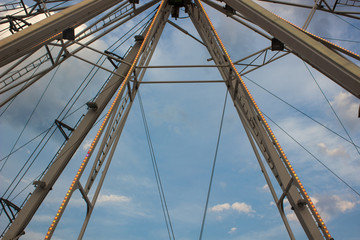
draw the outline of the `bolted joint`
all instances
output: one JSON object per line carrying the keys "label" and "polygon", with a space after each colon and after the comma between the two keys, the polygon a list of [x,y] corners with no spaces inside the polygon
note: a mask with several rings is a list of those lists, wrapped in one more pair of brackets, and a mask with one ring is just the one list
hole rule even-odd
{"label": "bolted joint", "polygon": [[33,184],[35,187],[39,187],[43,189],[46,187],[46,183],[43,181],[37,180],[39,181],[34,181]]}
{"label": "bolted joint", "polygon": [[140,35],[135,35],[134,37],[136,42],[143,42],[144,40],[144,36]]}
{"label": "bolted joint", "polygon": [[303,208],[307,203],[305,199],[300,199],[297,201],[297,205],[299,208]]}
{"label": "bolted joint", "polygon": [[85,104],[89,107],[87,108],[90,109],[94,111],[98,109],[97,103],[95,102],[88,102]]}
{"label": "bolted joint", "polygon": [[62,33],[63,39],[70,40],[75,40],[75,32],[73,27],[72,27],[65,29]]}
{"label": "bolted joint", "polygon": [[271,43],[271,50],[274,51],[283,51],[285,47],[284,43],[279,40],[275,38],[272,38]]}
{"label": "bolted joint", "polygon": [[235,8],[234,10],[231,6],[230,7],[227,3],[224,8],[226,11],[226,16],[232,16],[236,13]]}

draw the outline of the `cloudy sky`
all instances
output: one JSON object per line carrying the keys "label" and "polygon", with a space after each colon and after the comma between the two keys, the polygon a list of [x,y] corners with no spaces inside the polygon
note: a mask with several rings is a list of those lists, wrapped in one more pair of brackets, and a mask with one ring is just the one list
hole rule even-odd
{"label": "cloudy sky", "polygon": [[[245,76],[244,80],[264,114],[331,233],[335,239],[357,239],[360,233],[360,197],[342,182],[339,177],[356,191],[360,192],[360,155],[349,139],[347,132],[356,145],[360,145],[360,128],[358,115],[359,101],[326,77],[312,68],[294,55],[288,55]],[[199,237],[226,92],[225,84],[221,83],[202,84],[142,84],[140,91],[175,237],[179,239],[195,239]],[[226,103],[224,119],[213,182],[202,239],[289,239],[279,214],[232,102],[229,97]],[[153,170],[138,99],[135,99],[86,233],[84,239],[169,239],[168,235]],[[6,158],[16,142],[16,149],[49,128],[93,66],[76,59],[69,59],[56,71],[50,73],[14,100],[10,107],[0,109],[0,165],[0,190],[2,196],[23,164],[28,160],[41,138],[37,139]],[[213,64],[206,59],[211,58],[205,47],[168,24],[165,28],[150,65],[166,65]],[[90,133],[30,223],[23,239],[38,239],[43,238],[99,126],[98,124]],[[210,17],[233,61],[238,60],[270,45],[270,41],[205,5]],[[307,30],[324,38],[346,40],[334,42],[359,54],[360,25],[358,21],[317,12]],[[33,191],[32,185],[13,198],[44,170],[65,138],[57,131],[9,198],[17,205],[21,205],[29,192]],[[52,239],[75,239],[79,232],[87,209],[79,192],[75,192]],[[220,74],[214,68],[192,68],[188,69],[148,69],[143,81],[198,80],[220,80]],[[78,111],[64,120],[72,127],[87,110],[84,104],[93,98],[108,77],[108,73],[100,70],[74,106]],[[262,4],[261,5],[301,27],[310,11],[285,6]],[[137,22],[148,14],[150,10],[91,45],[101,51],[105,50]],[[306,239],[305,235],[286,201],[285,210],[297,239]],[[172,20],[192,34],[199,37],[189,18],[181,10],[181,19]],[[133,41],[131,37],[128,43],[113,51],[122,57]],[[80,54],[95,63],[100,55],[85,51]],[[6,214],[2,213],[0,217],[1,229],[7,224]],[[104,65],[111,68],[107,61]]]}

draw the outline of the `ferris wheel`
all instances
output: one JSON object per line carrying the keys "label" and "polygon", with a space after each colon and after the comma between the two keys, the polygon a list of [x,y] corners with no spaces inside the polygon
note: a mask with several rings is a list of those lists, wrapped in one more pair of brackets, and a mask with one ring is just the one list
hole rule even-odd
{"label": "ferris wheel", "polygon": [[0,218],[2,239],[72,238],[85,239],[114,238],[145,239],[274,239],[355,239],[358,234],[359,209],[360,129],[359,125],[360,71],[359,64],[360,2],[355,0],[275,1],[230,0],[220,1],[207,0],[129,1],[92,0],[76,1],[21,1],[1,2],[0,85],[1,158],[0,162],[1,196]]}

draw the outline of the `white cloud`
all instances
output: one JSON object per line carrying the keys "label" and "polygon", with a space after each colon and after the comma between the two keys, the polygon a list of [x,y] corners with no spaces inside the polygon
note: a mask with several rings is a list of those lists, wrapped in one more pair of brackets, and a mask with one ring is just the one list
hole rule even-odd
{"label": "white cloud", "polygon": [[334,215],[339,213],[343,213],[349,211],[355,207],[356,206],[356,202],[351,202],[353,201],[346,200],[337,195],[333,195],[330,197],[326,197],[320,196],[319,198],[320,200],[316,199],[318,198],[313,198],[316,202],[320,211],[324,211],[325,214],[330,218]]}
{"label": "white cloud", "polygon": [[356,204],[357,203],[346,200],[341,199],[340,196],[336,195],[334,195],[330,198],[333,199],[335,201],[335,205],[337,209],[338,209],[343,213],[354,208]]}
{"label": "white cloud", "polygon": [[340,92],[339,94],[334,97],[333,101],[331,101],[331,104],[339,116],[340,119],[344,122],[345,126],[346,127],[355,130],[355,129],[359,130],[358,117],[359,105],[359,101],[354,96],[347,92]]}
{"label": "white cloud", "polygon": [[210,211],[215,212],[222,212],[226,210],[233,210],[239,212],[237,213],[242,213],[249,214],[255,212],[255,210],[253,210],[252,206],[243,202],[236,202],[232,204],[227,203],[221,204],[216,205],[211,208]]}
{"label": "white cloud", "polygon": [[265,193],[270,192],[270,190],[268,184],[266,184],[263,186],[259,189],[257,189],[261,192],[267,192]]}
{"label": "white cloud", "polygon": [[287,219],[290,221],[298,221],[297,217],[294,212],[289,212],[291,213],[286,214]]}
{"label": "white cloud", "polygon": [[283,203],[285,207],[284,207],[287,219],[289,220],[287,221],[298,221],[298,220],[294,212],[291,208],[291,204],[290,206],[288,199],[286,197],[283,202]]}
{"label": "white cloud", "polygon": [[109,195],[101,195],[98,200],[99,205],[100,204],[107,203],[126,203],[131,201],[131,198],[125,196],[119,195],[111,194]]}
{"label": "white cloud", "polygon": [[214,206],[209,210],[216,212],[221,212],[225,210],[229,210],[231,206],[230,205],[229,203],[225,203],[223,204],[219,204]]}
{"label": "white cloud", "polygon": [[320,150],[323,154],[325,154],[330,157],[335,157],[348,158],[350,157],[348,153],[343,146],[339,146],[338,148],[331,149],[324,143],[320,143],[317,145]]}
{"label": "white cloud", "polygon": [[234,203],[233,203],[231,207],[235,210],[239,212],[240,213],[244,213],[248,214],[249,213],[254,212],[256,211],[252,209],[251,205],[249,205],[243,202],[236,202]]}
{"label": "white cloud", "polygon": [[232,227],[228,233],[230,234],[234,234],[237,230],[237,228],[236,227]]}
{"label": "white cloud", "polygon": [[82,149],[86,151],[89,150],[89,149],[91,145],[93,140],[89,139],[88,139],[84,141],[82,145]]}

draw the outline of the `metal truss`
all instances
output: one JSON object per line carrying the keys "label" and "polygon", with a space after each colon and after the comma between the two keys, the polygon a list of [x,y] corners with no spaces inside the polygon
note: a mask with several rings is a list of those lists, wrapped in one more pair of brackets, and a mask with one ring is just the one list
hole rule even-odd
{"label": "metal truss", "polygon": [[65,30],[75,28],[86,22],[117,4],[124,1],[117,1],[105,0],[101,1],[97,0],[85,0],[62,11],[58,14],[53,15],[36,24],[8,37],[1,41],[0,46],[0,66],[3,66],[20,57],[26,54],[34,52],[46,44],[56,39],[61,39]]}
{"label": "metal truss", "polygon": [[[7,199],[3,198],[0,198],[0,204],[3,210],[8,218],[9,222],[9,226],[15,218],[16,214],[22,209]],[[2,237],[2,234],[1,235]]]}
{"label": "metal truss", "polygon": [[283,199],[286,196],[290,203],[303,228],[309,239],[330,239],[331,237],[322,221],[320,217],[316,212],[310,199],[300,185],[301,184],[266,121],[241,78],[225,49],[203,8],[200,2],[197,0],[195,5],[191,5],[189,9],[189,14],[194,24],[203,40],[207,45],[208,50],[217,65],[228,65],[228,67],[220,67],[218,68],[226,84],[244,127],[249,135],[250,141],[254,141],[258,146],[253,148],[255,152],[260,151],[273,173],[278,183],[282,190],[283,194],[280,198],[274,197],[290,236],[293,237],[284,213],[281,209]]}
{"label": "metal truss", "polygon": [[[349,7],[360,7],[360,2],[356,0],[337,0],[332,2],[334,3],[331,3],[327,0],[319,0],[315,5],[316,10],[322,11],[347,17],[356,19],[360,19],[360,11],[348,11]],[[303,8],[312,9],[314,6],[302,4],[295,3],[286,1],[266,0],[258,0],[260,1],[279,4]],[[342,10],[339,9],[342,7],[347,7],[346,11]]]}
{"label": "metal truss", "polygon": [[[0,107],[4,105],[16,96],[59,65],[72,56],[76,57],[78,52],[85,48],[95,51],[97,50],[93,49],[89,45],[110,32],[124,24],[158,2],[158,0],[154,0],[143,5],[136,9],[134,5],[127,1],[118,5],[110,12],[96,21],[74,36],[75,41],[63,39],[53,41],[46,44],[44,43],[43,51],[35,51],[26,55],[6,68],[0,76],[0,94],[16,89],[18,89],[5,99],[2,99],[0,103]],[[110,58],[121,61],[123,60],[105,53],[100,53]],[[39,55],[40,52],[41,55],[30,61],[26,61],[33,56]],[[30,74],[39,69],[36,74]],[[19,87],[26,84],[26,87]]]}
{"label": "metal truss", "polygon": [[277,39],[284,43],[286,47],[292,51],[296,55],[354,95],[355,97],[360,98],[360,68],[352,62],[337,53],[325,45],[309,36],[305,31],[293,25],[270,12],[250,0],[224,0],[224,2],[243,15],[251,21],[269,33]]}
{"label": "metal truss", "polygon": [[[138,87],[138,81],[141,81],[147,68],[142,68],[135,70],[135,65],[138,60],[140,65],[148,65],[156,46],[170,12],[170,7],[168,4],[163,10],[159,12],[157,20],[151,25],[143,38],[139,37],[136,43],[107,84],[102,92],[94,102],[88,104],[89,110],[87,114],[76,129],[60,152],[52,165],[42,179],[38,182],[38,186],[27,202],[24,207],[25,211],[21,211],[5,235],[3,239],[9,239],[18,238],[45,197],[82,142],[88,132],[119,87],[120,89],[116,96],[116,100],[113,104],[104,121],[99,131],[98,136],[93,143],[89,152],[79,170],[52,225],[47,233],[47,237],[51,237],[60,218],[74,190],[79,189],[85,200],[87,205],[87,214],[82,228],[79,237],[82,238],[105,177],[115,150],[122,130],[136,94]],[[92,148],[95,148],[103,131],[105,132],[87,181],[85,187],[82,186],[79,179],[88,161],[92,154]],[[103,165],[105,165],[101,178],[96,188],[94,195],[90,201],[88,194],[100,170]],[[130,81],[130,77],[134,73],[133,81]]]}
{"label": "metal truss", "polygon": [[[96,121],[114,96],[116,96],[103,122],[50,227],[46,238],[51,238],[56,226],[74,191],[79,190],[86,202],[87,214],[80,232],[79,239],[83,236],[111,161],[127,117],[138,89],[159,39],[170,14],[177,6],[171,6],[166,0],[162,2],[151,24],[141,36],[137,36],[135,44],[126,56],[122,59],[113,54],[103,53],[88,46],[93,42],[159,1],[152,1],[136,9],[133,7],[127,8],[133,1],[87,0],[65,10],[63,15],[53,15],[40,23],[27,28],[0,42],[0,67],[16,60],[18,60],[1,75],[0,93],[4,93],[25,82],[31,84],[71,56],[90,62],[75,54],[85,47],[104,55],[121,63],[94,102],[89,102],[87,113],[73,132],[57,155],[55,160],[41,180],[36,182],[36,188],[14,220],[3,239],[18,239],[49,192]],[[332,239],[324,223],[274,135],[243,81],[236,67],[244,66],[241,72],[245,74],[269,63],[291,52],[296,54],[356,96],[360,98],[360,69],[349,61],[303,31],[265,10],[250,0],[225,0],[228,7],[224,9],[210,0],[203,1],[238,21],[243,22],[242,18],[252,22],[243,24],[269,39],[277,38],[285,45],[285,51],[270,52],[271,48],[266,48],[234,62],[230,58],[199,0],[193,2],[186,0],[185,8],[202,40],[196,39],[206,46],[227,87],[272,194],[291,239],[294,237],[285,215],[283,207],[284,198],[288,200],[309,239]],[[86,21],[109,9],[113,9],[71,39],[53,40],[67,29]],[[47,52],[13,74],[12,69],[27,59],[38,49],[44,47]],[[52,65],[33,77],[25,79],[19,79],[50,60]],[[80,181],[83,171],[92,156],[94,161],[84,187]],[[274,176],[282,194],[278,196],[270,179],[264,163],[266,163]],[[79,42],[97,32],[102,32],[85,43]],[[59,48],[57,54],[50,53],[49,47]],[[95,193],[90,198],[89,191],[96,186]],[[68,48],[74,44],[80,46],[73,51]],[[103,171],[99,181],[95,182],[101,168]],[[35,34],[39,34],[35,40],[30,38]],[[25,47],[19,48],[27,40]],[[253,25],[258,25],[263,31]]]}
{"label": "metal truss", "polygon": [[285,50],[281,51],[276,51],[272,50],[272,47],[268,47],[266,48],[261,50],[249,55],[249,56],[243,58],[234,62],[234,65],[240,67],[237,67],[238,71],[242,76],[247,74],[262,67],[279,59],[289,54],[290,52]]}
{"label": "metal truss", "polygon": [[335,7],[336,5],[336,4],[345,6],[349,6],[360,7],[360,1],[358,0],[336,0]]}
{"label": "metal truss", "polygon": [[9,25],[9,27],[2,30],[3,31],[8,29],[12,34],[21,30],[26,27],[32,25],[28,21],[32,18],[38,15],[44,14],[48,17],[51,13],[60,11],[65,9],[69,6],[67,3],[73,0],[51,0],[33,1],[36,3],[31,6],[27,6],[24,1],[25,0],[21,0],[17,2],[7,3],[0,5],[0,12],[6,12],[11,11],[13,15],[0,16],[0,25]]}
{"label": "metal truss", "polygon": [[[153,23],[143,35],[137,37],[142,46],[138,49],[137,54],[122,84],[123,88],[120,87],[119,98],[114,104],[114,110],[109,114],[109,119],[99,131],[105,132],[96,156],[91,170],[86,182],[84,189],[79,180],[82,172],[86,166],[85,159],[83,167],[79,169],[78,176],[74,181],[86,202],[87,206],[87,211],[85,219],[79,235],[78,239],[82,239],[89,221],[107,171],[109,167],[119,139],[138,89],[147,68],[135,69],[138,60],[138,65],[148,65],[148,64],[155,49],[170,12],[170,6],[168,5],[160,9]],[[65,209],[66,205],[70,199],[72,193],[76,188],[70,188],[63,202],[62,207],[58,210],[59,215],[57,215],[53,222],[54,226],[51,226],[47,235],[50,238],[55,228],[57,223],[60,219],[62,213]],[[91,202],[88,195],[103,165],[105,166],[95,191],[91,200]],[[94,141],[92,148],[94,149],[99,141]],[[89,152],[86,160],[90,158],[93,152]]]}

